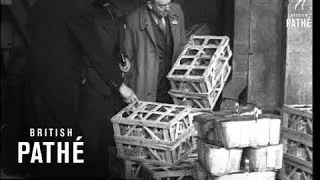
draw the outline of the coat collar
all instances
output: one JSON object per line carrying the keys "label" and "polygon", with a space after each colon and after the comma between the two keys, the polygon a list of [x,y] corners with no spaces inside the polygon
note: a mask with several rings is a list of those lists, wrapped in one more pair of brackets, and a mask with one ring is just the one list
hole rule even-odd
{"label": "coat collar", "polygon": [[[147,29],[145,30],[148,32],[148,36],[149,36],[155,48],[157,53],[158,53],[158,51],[155,38],[154,31],[151,24],[151,18],[148,11],[147,5],[145,5],[140,8],[140,26],[141,30]],[[173,52],[176,52],[178,47],[175,45],[179,44],[179,40],[177,35],[179,27],[178,24],[178,16],[175,12],[175,11],[170,10],[168,15],[170,23],[170,27],[173,39],[173,48],[174,46]]]}
{"label": "coat collar", "polygon": [[[140,26],[141,30],[146,29],[150,24],[151,26],[151,19],[148,13],[149,13],[148,10],[147,5],[145,5],[141,7],[140,12]],[[177,16],[174,11],[169,11],[168,18],[169,16],[170,24],[171,22],[174,26],[177,22]]]}

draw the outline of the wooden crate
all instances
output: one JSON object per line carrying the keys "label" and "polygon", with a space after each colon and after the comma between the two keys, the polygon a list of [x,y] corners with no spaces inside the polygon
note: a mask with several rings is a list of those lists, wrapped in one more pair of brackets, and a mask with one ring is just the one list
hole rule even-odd
{"label": "wooden crate", "polygon": [[283,110],[282,137],[282,142],[284,143],[286,156],[293,157],[293,159],[298,158],[304,161],[303,165],[311,165],[313,161],[313,139],[312,135],[313,131],[312,124],[312,109],[311,105],[284,105]]}
{"label": "wooden crate", "polygon": [[136,162],[127,160],[117,157],[117,151],[116,147],[109,147],[109,157],[108,168],[110,173],[111,179],[142,179],[140,175],[141,165],[141,163]]}
{"label": "wooden crate", "polygon": [[177,163],[187,158],[189,154],[193,152],[196,146],[195,141],[193,135],[195,131],[193,128],[189,133],[185,134],[185,136],[179,139],[172,143],[165,143],[155,142],[150,144],[143,141],[136,140],[119,137],[115,137],[115,141],[117,148],[118,156],[127,160],[138,161],[138,162],[147,163],[158,165],[173,166]]}
{"label": "wooden crate", "polygon": [[199,161],[207,171],[213,175],[218,176],[219,176],[231,173],[239,172],[240,170],[240,165],[242,154],[242,149],[227,149],[214,146],[207,144],[204,142],[200,140],[197,141],[198,145],[198,155]]}
{"label": "wooden crate", "polygon": [[284,179],[289,179],[289,180],[297,178],[309,180],[312,179],[313,159],[313,139],[312,135],[313,131],[312,121],[313,123],[312,110],[312,105],[284,105],[283,110],[283,117],[281,137],[282,142],[284,145],[284,158],[283,167],[281,171],[281,178]]}
{"label": "wooden crate", "polygon": [[228,66],[229,61],[232,55],[229,44],[229,38],[226,36],[192,36],[189,42],[181,53],[174,65],[170,71],[167,76],[171,84],[172,90],[182,92],[205,93],[209,93],[213,91],[221,79],[221,75],[225,66]]}
{"label": "wooden crate", "polygon": [[170,180],[176,179],[187,180],[194,180],[195,174],[195,159],[190,158],[180,163],[173,167],[155,165],[151,164],[143,163],[142,165],[141,172],[141,176],[145,179],[154,179],[159,180],[163,179]]}
{"label": "wooden crate", "polygon": [[283,146],[284,145],[281,144],[277,145],[263,147],[253,148],[245,148],[243,149],[243,153],[241,165],[241,169],[245,169],[245,159],[249,160],[249,167],[250,171],[264,171],[277,170],[282,168],[283,156]]}
{"label": "wooden crate", "polygon": [[196,165],[196,176],[197,180],[275,180],[276,176],[276,172],[271,171],[259,172],[253,172],[247,173],[249,172],[236,173],[227,175],[219,176],[215,176],[206,171],[204,167],[203,167],[201,163],[197,162]]}
{"label": "wooden crate", "polygon": [[139,101],[126,107],[114,116],[113,116],[111,120],[113,124],[114,133],[114,137],[118,139],[124,138],[127,140],[137,141],[150,144],[159,143],[169,144],[178,140],[190,131],[193,127],[192,120],[193,116],[190,116],[191,108],[172,104],[167,104],[152,102],[145,102]]}
{"label": "wooden crate", "polygon": [[[255,147],[271,145],[275,145],[280,143],[280,129],[281,117],[271,114],[260,114],[257,120],[254,115],[228,114],[223,115],[221,114],[207,113],[202,115],[195,117],[195,121],[206,121],[205,126],[211,129],[203,128],[198,125],[198,132],[208,143],[221,147],[228,148]],[[205,130],[207,132],[199,132]],[[212,125],[208,125],[209,122]]]}
{"label": "wooden crate", "polygon": [[[175,88],[172,89],[168,92],[171,96],[172,97],[175,104],[188,106],[192,108],[206,110],[212,110],[215,106],[226,82],[229,76],[231,71],[231,66],[227,65],[223,67],[223,71],[218,78],[218,79],[213,87],[214,87],[210,92],[206,93],[189,92],[177,90],[175,90]],[[185,83],[190,85],[191,82],[185,82]]]}
{"label": "wooden crate", "polygon": [[283,161],[283,166],[280,172],[280,179],[283,180],[312,180],[313,178],[313,168],[311,167],[305,166],[298,163],[294,160],[290,160],[290,158],[284,158]]}

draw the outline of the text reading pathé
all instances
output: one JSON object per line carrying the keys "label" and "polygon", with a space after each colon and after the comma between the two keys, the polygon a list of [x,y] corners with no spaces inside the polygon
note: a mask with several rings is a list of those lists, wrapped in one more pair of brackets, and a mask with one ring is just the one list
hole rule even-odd
{"label": "text reading path\u00e9", "polygon": [[28,142],[18,142],[18,163],[25,163],[26,158],[30,158],[29,162],[32,163],[84,163],[84,159],[79,157],[84,151],[80,148],[84,146],[84,142],[81,141],[82,136],[77,136],[74,142],[66,141],[62,141],[60,140],[66,137],[72,137],[72,128],[30,128],[29,134],[31,138],[37,138],[39,139],[44,138],[48,138],[52,139],[56,138],[60,141],[44,141],[36,142],[38,141]]}

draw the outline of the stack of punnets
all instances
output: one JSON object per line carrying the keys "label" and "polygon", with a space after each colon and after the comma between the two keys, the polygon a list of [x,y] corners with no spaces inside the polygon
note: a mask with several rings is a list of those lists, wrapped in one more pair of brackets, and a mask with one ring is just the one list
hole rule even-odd
{"label": "stack of punnets", "polygon": [[283,116],[282,131],[281,138],[284,145],[284,152],[283,167],[281,171],[281,179],[284,180],[297,180],[295,179],[312,180],[313,178],[313,143],[312,136],[313,130],[313,126],[312,105],[307,105],[302,104],[300,105],[284,105],[283,110]]}
{"label": "stack of punnets", "polygon": [[190,154],[194,151],[196,144],[194,137],[195,131],[193,124],[193,118],[190,107],[177,105],[152,102],[146,102],[140,101],[129,105],[113,116],[111,120],[113,124],[114,134],[114,138],[116,145],[117,153],[118,157],[127,161],[131,161],[140,164],[143,169],[150,169],[146,172],[157,171],[158,169],[173,168],[169,170],[174,170],[180,163],[189,159]]}
{"label": "stack of punnets", "polygon": [[226,36],[201,36],[193,35],[168,74],[167,77],[171,85],[171,89],[169,93],[173,99],[175,104],[191,106],[189,107],[205,110],[212,110],[214,107],[222,91],[226,81],[231,71],[231,67],[228,65],[232,55],[229,44],[229,38]]}
{"label": "stack of punnets", "polygon": [[199,160],[197,166],[197,178],[200,180],[208,179],[209,180],[249,180],[275,180],[276,176],[276,171],[282,168],[283,146],[280,142],[280,135],[281,117],[272,114],[268,114],[244,113],[239,113],[221,112],[219,113],[208,113],[197,116],[194,121],[197,123],[199,140],[198,141],[198,156]]}

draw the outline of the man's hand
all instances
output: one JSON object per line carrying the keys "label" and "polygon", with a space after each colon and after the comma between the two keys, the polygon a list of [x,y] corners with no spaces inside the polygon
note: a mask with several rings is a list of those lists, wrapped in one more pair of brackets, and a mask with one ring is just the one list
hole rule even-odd
{"label": "man's hand", "polygon": [[129,104],[134,102],[138,101],[138,98],[137,97],[133,91],[133,90],[123,83],[122,83],[119,89],[119,91],[125,102]]}

